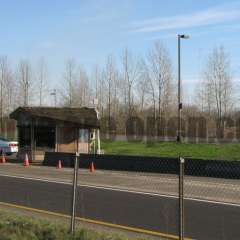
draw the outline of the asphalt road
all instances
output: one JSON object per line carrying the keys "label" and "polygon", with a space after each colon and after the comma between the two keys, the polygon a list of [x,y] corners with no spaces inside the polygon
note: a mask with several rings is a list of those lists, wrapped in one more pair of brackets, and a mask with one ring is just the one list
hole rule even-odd
{"label": "asphalt road", "polygon": [[[112,189],[104,187],[84,186],[78,184],[77,207],[77,216],[90,219],[126,226],[149,230],[162,233],[178,235],[178,199],[173,196],[164,196],[159,194],[139,192],[131,190]],[[10,203],[66,214],[70,214],[71,206],[71,191],[72,187],[69,182],[61,182],[50,180],[31,179],[28,177],[16,177],[4,176],[0,174],[0,201]],[[211,202],[203,200],[189,199],[185,199],[185,236],[195,239],[224,240],[239,239],[240,233],[239,223],[240,221],[240,206],[231,204]]]}
{"label": "asphalt road", "polygon": [[[103,171],[97,171],[90,174],[88,170],[80,169],[78,178],[80,184],[114,188],[125,190],[129,190],[141,192],[155,193],[165,195],[178,196],[178,177],[174,175],[161,174],[125,172]],[[184,183],[184,192],[186,198],[190,198],[222,202],[240,204],[240,179],[225,179],[201,177],[192,177],[186,176]],[[68,182],[72,182],[73,174],[73,169],[64,168],[59,170],[53,167],[33,166],[26,168],[19,164],[0,164],[0,175],[22,176],[25,177],[39,178],[48,180]]]}

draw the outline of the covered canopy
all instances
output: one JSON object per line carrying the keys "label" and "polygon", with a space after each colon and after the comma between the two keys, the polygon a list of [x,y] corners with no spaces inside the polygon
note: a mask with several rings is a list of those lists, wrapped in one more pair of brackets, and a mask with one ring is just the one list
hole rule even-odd
{"label": "covered canopy", "polygon": [[25,119],[26,121],[30,118],[38,118],[49,119],[50,121],[59,122],[66,122],[78,125],[79,126],[87,128],[99,128],[99,121],[97,117],[97,114],[94,108],[86,108],[88,107],[77,108],[61,107],[63,108],[57,107],[19,107],[10,114],[10,118],[14,119],[21,122],[21,121]]}

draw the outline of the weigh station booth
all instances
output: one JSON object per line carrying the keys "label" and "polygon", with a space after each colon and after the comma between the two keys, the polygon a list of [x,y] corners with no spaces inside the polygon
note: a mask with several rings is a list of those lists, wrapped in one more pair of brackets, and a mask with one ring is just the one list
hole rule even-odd
{"label": "weigh station booth", "polygon": [[22,161],[27,153],[30,161],[43,161],[46,152],[65,153],[73,153],[77,152],[82,153],[89,153],[95,150],[100,153],[99,121],[97,111],[93,108],[81,107],[83,108],[70,108],[62,107],[64,108],[50,107],[19,107],[10,114],[10,118],[15,119],[17,122],[19,147],[18,158]]}

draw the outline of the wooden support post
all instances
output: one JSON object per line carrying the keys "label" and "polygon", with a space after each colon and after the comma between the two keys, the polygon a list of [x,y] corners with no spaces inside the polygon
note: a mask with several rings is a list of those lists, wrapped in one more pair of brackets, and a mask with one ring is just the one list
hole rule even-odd
{"label": "wooden support post", "polygon": [[31,119],[31,121],[30,125],[31,123],[30,130],[31,128],[30,133],[31,131],[30,135],[31,133],[31,160],[32,162],[35,161],[35,144],[34,129],[34,121],[35,120]]}
{"label": "wooden support post", "polygon": [[55,132],[55,152],[58,152],[58,127],[56,123]]}

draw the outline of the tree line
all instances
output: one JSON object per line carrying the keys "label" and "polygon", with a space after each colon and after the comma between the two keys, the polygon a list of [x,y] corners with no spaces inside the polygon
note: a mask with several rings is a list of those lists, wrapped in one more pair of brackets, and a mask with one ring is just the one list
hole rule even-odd
{"label": "tree line", "polygon": [[[177,109],[177,80],[171,57],[167,48],[160,42],[155,42],[150,48],[144,57],[135,56],[128,48],[124,49],[121,55],[117,58],[112,55],[107,56],[105,62],[94,66],[91,71],[86,71],[86,69],[78,64],[75,59],[71,58],[65,61],[64,67],[61,71],[61,75],[60,84],[50,88],[49,77],[50,70],[47,63],[46,59],[40,58],[38,62],[33,65],[28,59],[23,59],[15,66],[13,66],[7,56],[0,56],[0,101],[1,119],[6,116],[18,106],[30,106],[35,105],[44,106],[81,107],[85,106],[90,107],[97,107],[101,117],[106,119],[110,125],[110,119],[114,118],[120,132],[124,132],[125,121],[130,117],[137,116],[141,118],[151,117],[160,121],[163,119],[168,119],[176,115]],[[194,100],[183,107],[183,117],[194,117],[203,116],[210,120],[218,120],[220,128],[224,123],[224,118],[237,114],[236,107],[238,97],[233,90],[237,88],[234,85],[229,55],[223,46],[212,49],[206,57],[204,65],[201,68],[200,79],[196,85],[194,92]],[[54,95],[55,99],[54,104],[49,96]]]}

